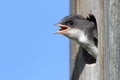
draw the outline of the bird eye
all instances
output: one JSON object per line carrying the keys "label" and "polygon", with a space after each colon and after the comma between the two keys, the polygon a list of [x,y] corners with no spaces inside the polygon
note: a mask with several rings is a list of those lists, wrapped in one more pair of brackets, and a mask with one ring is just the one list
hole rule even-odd
{"label": "bird eye", "polygon": [[70,26],[74,25],[74,21],[70,20],[72,21],[68,21],[67,24],[68,25]]}

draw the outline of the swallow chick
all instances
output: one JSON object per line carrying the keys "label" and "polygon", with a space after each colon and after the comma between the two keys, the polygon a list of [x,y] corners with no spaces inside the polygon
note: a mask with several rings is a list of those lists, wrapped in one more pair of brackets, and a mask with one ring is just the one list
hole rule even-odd
{"label": "swallow chick", "polygon": [[60,27],[60,28],[57,32],[56,30],[56,34],[61,34],[67,37],[72,40],[74,40],[81,46],[85,49],[87,50],[87,52],[95,58],[97,57],[98,52],[98,48],[96,44],[95,39],[97,40],[97,28],[95,24],[91,21],[88,20],[80,15],[71,15],[64,17],[60,22],[56,24],[56,25]]}

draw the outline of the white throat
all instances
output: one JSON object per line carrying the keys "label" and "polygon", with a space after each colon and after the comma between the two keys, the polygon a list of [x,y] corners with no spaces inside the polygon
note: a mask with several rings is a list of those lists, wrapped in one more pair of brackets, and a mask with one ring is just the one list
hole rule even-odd
{"label": "white throat", "polygon": [[86,34],[84,34],[86,33],[78,29],[73,29],[68,32],[69,33],[69,37],[72,39],[76,40],[79,44],[87,50],[89,54],[90,54],[94,57],[96,58],[98,53],[98,49],[94,44],[93,42],[89,41],[89,40]]}

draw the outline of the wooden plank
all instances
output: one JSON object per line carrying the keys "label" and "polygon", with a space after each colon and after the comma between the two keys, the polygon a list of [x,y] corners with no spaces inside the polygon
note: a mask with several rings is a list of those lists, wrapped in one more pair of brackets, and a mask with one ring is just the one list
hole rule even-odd
{"label": "wooden plank", "polygon": [[73,80],[103,80],[103,55],[104,49],[103,51],[104,47],[104,26],[103,22],[104,24],[103,16],[104,18],[103,13],[104,9],[103,2],[104,4],[103,0],[71,0],[70,2],[71,6],[70,8],[71,14],[80,14],[84,16],[85,17],[89,15],[87,14],[93,14],[95,17],[97,21],[98,32],[99,36],[98,35],[99,40],[98,44],[99,48],[99,52],[100,52],[98,56],[97,55],[97,60],[96,64],[86,64],[86,63],[83,56],[84,52],[83,54],[83,49],[75,42],[74,41],[70,41],[70,79]]}
{"label": "wooden plank", "polygon": [[110,77],[109,75],[110,79],[111,80],[120,80],[120,0],[109,0],[109,13],[108,11],[109,18],[109,22],[108,20],[109,26],[109,39],[108,37],[109,41],[109,46],[108,49],[109,47],[110,60],[110,64],[109,62],[110,68]]}

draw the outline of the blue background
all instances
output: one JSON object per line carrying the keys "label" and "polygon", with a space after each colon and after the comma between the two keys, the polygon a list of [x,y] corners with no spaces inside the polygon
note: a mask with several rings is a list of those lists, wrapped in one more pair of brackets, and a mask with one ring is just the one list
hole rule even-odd
{"label": "blue background", "polygon": [[57,23],[60,19],[69,14],[69,0],[0,0],[0,80],[68,80],[69,78],[69,43],[68,39],[61,35],[55,35],[54,32],[59,28],[53,25],[53,24]]}

